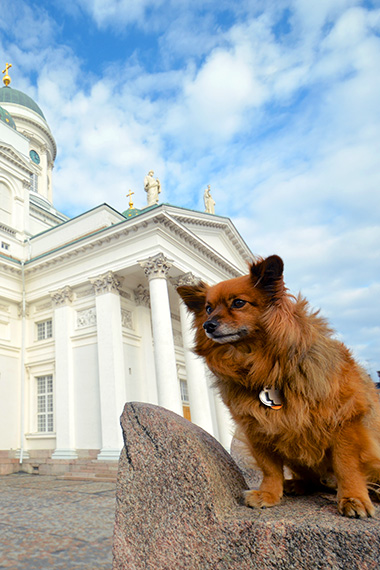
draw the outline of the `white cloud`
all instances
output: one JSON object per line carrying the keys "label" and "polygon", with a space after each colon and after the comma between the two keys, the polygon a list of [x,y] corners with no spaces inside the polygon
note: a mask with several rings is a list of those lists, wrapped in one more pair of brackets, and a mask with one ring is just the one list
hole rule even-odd
{"label": "white cloud", "polygon": [[[152,167],[163,184],[162,201],[203,210],[202,197],[205,186],[210,183],[218,214],[230,216],[255,254],[278,253],[284,257],[287,283],[294,293],[301,289],[315,307],[321,307],[347,343],[354,347],[358,355],[380,369],[378,313],[380,242],[379,217],[380,213],[378,153],[380,146],[380,78],[377,67],[380,60],[380,11],[371,10],[356,0],[324,0],[312,3],[308,0],[254,1],[231,6],[231,2],[141,2],[81,0],[64,5],[79,19],[85,11],[88,25],[117,31],[129,42],[128,31],[135,22],[157,49],[154,62],[145,63],[143,41],[126,62],[119,52],[105,65],[88,70],[81,56],[60,39],[63,28],[47,11],[34,12],[25,2],[9,3],[14,42],[7,40],[7,53],[16,73],[14,85],[36,99],[44,111],[58,144],[58,157],[54,173],[55,206],[76,215],[104,201],[121,210],[128,208],[126,194],[131,187],[136,207],[144,205],[143,177]],[[224,9],[230,19],[217,20]],[[0,42],[5,45],[4,31],[0,27]]]}

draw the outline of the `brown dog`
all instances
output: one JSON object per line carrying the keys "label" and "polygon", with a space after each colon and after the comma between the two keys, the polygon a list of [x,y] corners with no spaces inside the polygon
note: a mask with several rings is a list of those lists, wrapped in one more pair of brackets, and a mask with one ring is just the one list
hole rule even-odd
{"label": "brown dog", "polygon": [[289,296],[283,282],[283,262],[277,255],[252,263],[249,275],[228,280],[211,287],[202,282],[194,286],[182,286],[177,289],[179,294],[194,317],[195,339],[195,352],[203,357],[216,378],[216,386],[248,443],[250,451],[263,473],[263,480],[259,490],[251,490],[246,493],[246,504],[253,507],[269,507],[280,502],[284,488],[283,467],[287,466],[292,474],[292,480],[286,482],[285,490],[300,493],[312,491],[331,481],[336,481],[339,513],[351,517],[365,517],[374,515],[374,508],[369,496],[368,487],[377,488],[380,481],[380,402],[374,384],[354,360],[346,347],[334,338],[325,320],[309,309],[305,298]]}

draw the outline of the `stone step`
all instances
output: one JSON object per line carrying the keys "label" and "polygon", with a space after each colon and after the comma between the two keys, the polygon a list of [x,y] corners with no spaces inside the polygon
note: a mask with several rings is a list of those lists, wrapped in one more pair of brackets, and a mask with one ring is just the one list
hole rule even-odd
{"label": "stone step", "polygon": [[100,472],[94,473],[96,472],[78,471],[68,472],[58,477],[60,479],[75,481],[84,481],[105,482],[109,482],[116,483],[117,476],[117,472],[107,471]]}

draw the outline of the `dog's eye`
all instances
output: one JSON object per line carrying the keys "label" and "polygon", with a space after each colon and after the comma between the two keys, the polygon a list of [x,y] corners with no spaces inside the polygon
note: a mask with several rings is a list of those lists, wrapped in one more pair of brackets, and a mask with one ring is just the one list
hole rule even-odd
{"label": "dog's eye", "polygon": [[245,300],[239,299],[234,299],[231,304],[231,308],[242,308],[247,302]]}
{"label": "dog's eye", "polygon": [[208,315],[212,313],[213,310],[211,306],[209,305],[207,305],[205,311],[206,309],[206,312]]}

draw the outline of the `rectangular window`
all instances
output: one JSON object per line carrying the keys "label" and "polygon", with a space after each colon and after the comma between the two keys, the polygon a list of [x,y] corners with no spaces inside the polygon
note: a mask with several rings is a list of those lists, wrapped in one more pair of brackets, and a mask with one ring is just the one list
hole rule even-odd
{"label": "rectangular window", "polygon": [[180,380],[181,398],[182,402],[188,404],[189,402],[188,389],[187,382],[184,380]]}
{"label": "rectangular window", "polygon": [[52,375],[44,375],[36,378],[37,382],[37,432],[53,432],[54,430],[53,396],[53,379]]}
{"label": "rectangular window", "polygon": [[53,334],[52,333],[52,320],[50,319],[48,320],[37,323],[37,339],[38,341],[47,339],[52,338]]}
{"label": "rectangular window", "polygon": [[1,248],[5,250],[9,250],[10,245],[9,244],[5,242],[1,242]]}
{"label": "rectangular window", "polygon": [[186,381],[184,380],[180,380],[181,399],[182,401],[183,414],[184,418],[189,420],[190,422],[191,420],[191,415],[189,401],[188,390],[188,386]]}

